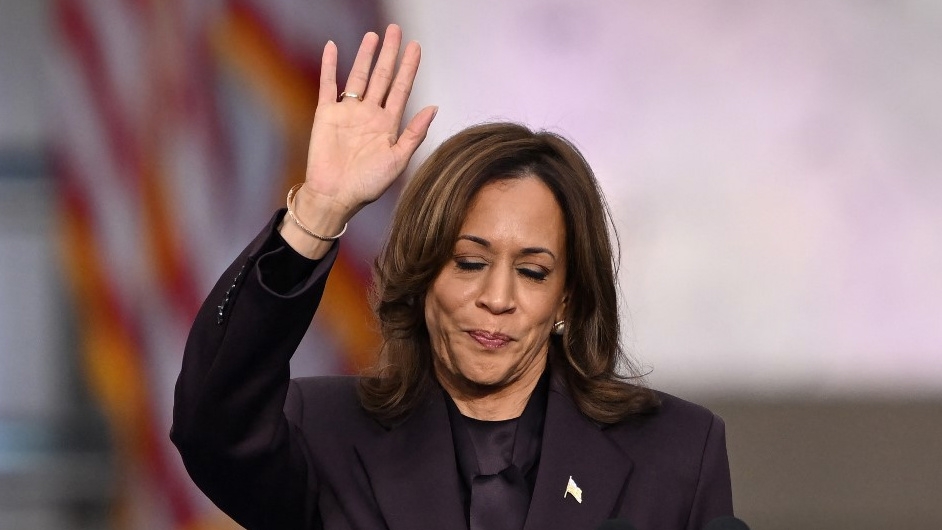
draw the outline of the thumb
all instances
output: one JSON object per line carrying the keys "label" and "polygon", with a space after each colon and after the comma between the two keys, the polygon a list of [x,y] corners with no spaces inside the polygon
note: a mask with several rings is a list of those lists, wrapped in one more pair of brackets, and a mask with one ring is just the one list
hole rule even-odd
{"label": "thumb", "polygon": [[411,119],[393,147],[397,160],[400,161],[400,171],[404,170],[409,160],[416,150],[426,137],[431,123],[437,114],[438,110],[438,106],[430,106],[422,109]]}

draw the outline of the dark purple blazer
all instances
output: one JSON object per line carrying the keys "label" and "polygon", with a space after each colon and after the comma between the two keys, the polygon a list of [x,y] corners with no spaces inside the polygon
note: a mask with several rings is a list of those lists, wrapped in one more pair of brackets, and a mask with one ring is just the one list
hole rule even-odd
{"label": "dark purple blazer", "polygon": [[[176,388],[172,437],[194,482],[222,509],[246,528],[358,530],[467,529],[452,434],[443,394],[433,390],[405,420],[390,426],[376,421],[359,406],[354,377],[289,378],[289,361],[316,310],[337,246],[293,290],[273,289],[288,249],[275,231],[281,212],[226,271],[201,308],[190,334]],[[562,529],[591,530],[608,518],[624,517],[639,530],[699,530],[711,519],[733,513],[723,421],[706,409],[662,393],[658,411],[611,426],[597,424],[580,413],[560,379],[551,380],[539,467],[525,530]],[[582,491],[581,503],[565,493],[570,476]]]}

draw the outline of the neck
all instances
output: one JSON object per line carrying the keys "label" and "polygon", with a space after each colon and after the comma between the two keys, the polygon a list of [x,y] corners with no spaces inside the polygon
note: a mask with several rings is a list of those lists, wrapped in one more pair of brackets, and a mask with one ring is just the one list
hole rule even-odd
{"label": "neck", "polygon": [[522,374],[520,378],[505,385],[497,387],[478,385],[470,381],[465,380],[460,382],[454,381],[439,374],[439,382],[455,403],[462,415],[479,420],[492,421],[512,419],[521,416],[545,368],[545,364],[533,367],[528,373]]}

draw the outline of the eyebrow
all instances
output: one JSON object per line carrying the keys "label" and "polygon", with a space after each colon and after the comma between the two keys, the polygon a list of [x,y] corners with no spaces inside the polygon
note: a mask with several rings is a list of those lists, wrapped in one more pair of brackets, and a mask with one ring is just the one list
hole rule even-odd
{"label": "eyebrow", "polygon": [[[463,234],[458,236],[457,240],[467,240],[478,244],[486,248],[491,248],[491,242],[478,236]],[[555,254],[550,250],[544,247],[526,247],[521,250],[521,254],[527,255],[544,253],[550,255],[555,261],[556,257]]]}

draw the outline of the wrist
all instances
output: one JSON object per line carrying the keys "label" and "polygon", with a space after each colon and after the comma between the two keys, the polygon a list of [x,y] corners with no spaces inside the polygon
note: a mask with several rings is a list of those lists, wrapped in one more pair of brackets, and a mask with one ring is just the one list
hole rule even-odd
{"label": "wrist", "polygon": [[321,192],[306,182],[302,184],[297,184],[292,188],[293,196],[289,207],[301,222],[318,234],[329,235],[337,235],[360,208],[351,205],[334,195]]}
{"label": "wrist", "polygon": [[351,210],[332,198],[315,192],[304,193],[307,186],[299,184],[291,188],[287,196],[287,212],[278,229],[283,238],[297,252],[311,259],[319,259],[329,250],[332,245],[346,230],[347,222],[352,216]]}

